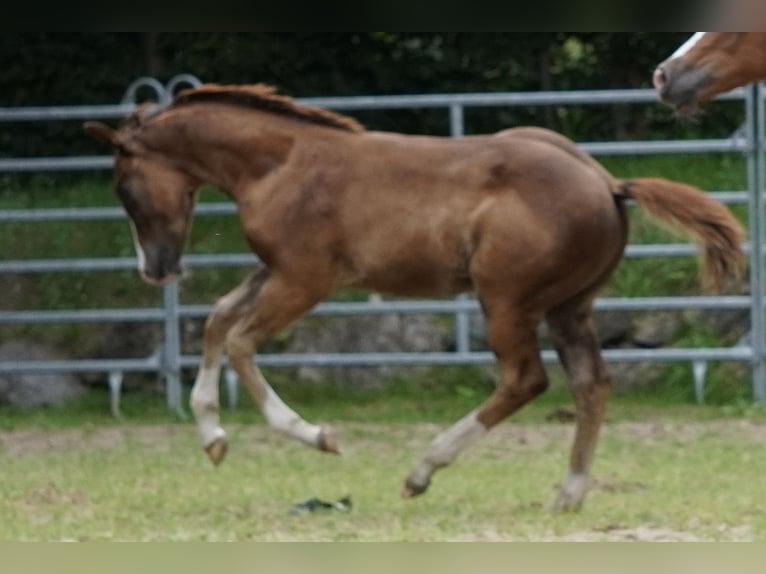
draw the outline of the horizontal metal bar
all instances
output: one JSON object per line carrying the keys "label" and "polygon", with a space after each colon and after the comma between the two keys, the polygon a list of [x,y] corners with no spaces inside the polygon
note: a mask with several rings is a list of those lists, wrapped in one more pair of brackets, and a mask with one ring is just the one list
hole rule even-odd
{"label": "horizontal metal bar", "polygon": [[0,159],[0,172],[17,172],[70,171],[112,169],[115,159],[111,156],[75,156],[73,157],[48,157],[26,158],[6,158]]}
{"label": "horizontal metal bar", "polygon": [[[388,109],[405,108],[438,108],[456,105],[468,107],[569,105],[601,105],[612,104],[657,103],[657,92],[652,89],[620,89],[615,90],[544,91],[538,92],[461,93],[441,94],[395,95],[369,96],[297,98],[300,103],[341,110]],[[721,101],[744,100],[745,93],[744,89],[738,89],[716,98]]]}
{"label": "horizontal metal bar", "polygon": [[133,104],[119,104],[117,105],[91,105],[69,106],[25,107],[0,107],[0,122],[28,121],[81,120],[119,118],[123,118],[133,112],[137,107]]}
{"label": "horizontal metal bar", "polygon": [[0,261],[0,273],[33,273],[79,271],[113,271],[137,268],[137,259],[133,257],[104,257],[106,258],[40,259],[18,260],[8,260]]}
{"label": "horizontal metal bar", "polygon": [[[458,312],[480,313],[481,309],[477,300],[473,298],[461,299],[431,300],[399,300],[375,302],[324,302],[315,307],[310,314],[317,316],[408,314],[452,314]],[[165,320],[163,308],[130,308],[122,309],[30,310],[26,311],[0,311],[0,324],[33,324],[63,322],[77,323],[90,322],[148,322]],[[598,298],[594,306],[597,311],[644,311],[697,309],[701,310],[722,309],[730,310],[749,309],[750,296],[699,296],[695,297],[666,297]],[[187,318],[205,318],[213,310],[213,305],[181,305],[179,309],[179,316]]]}
{"label": "horizontal metal bar", "polygon": [[598,311],[643,311],[696,309],[701,310],[726,310],[749,309],[751,302],[751,296],[700,296],[678,297],[655,297],[607,298],[607,297],[596,299],[594,307]]}
{"label": "horizontal metal bar", "polygon": [[68,373],[111,372],[115,371],[134,372],[152,372],[161,370],[161,365],[157,356],[143,359],[112,359],[37,361],[6,361],[0,362],[0,374],[21,373],[33,373],[49,374]]}
{"label": "horizontal metal bar", "polygon": [[[126,220],[126,213],[122,207],[74,207],[72,208],[13,209],[0,210],[0,223],[5,223],[67,221]],[[233,203],[199,203],[195,209],[195,216],[214,216],[233,215],[237,214],[237,206]]]}
{"label": "horizontal metal bar", "polygon": [[679,153],[717,153],[744,152],[748,150],[748,143],[741,139],[719,139],[715,140],[684,140],[650,141],[600,142],[586,142],[577,144],[583,149],[594,156],[605,155],[641,155]]}
{"label": "horizontal metal bar", "polygon": [[[445,366],[471,364],[475,365],[494,364],[495,356],[490,352],[448,353],[408,353],[392,352],[388,353],[360,353],[264,354],[257,356],[259,365],[273,367],[287,367],[310,366],[320,367],[335,366],[345,366],[352,367],[438,365]],[[54,361],[12,361],[0,362],[0,373],[71,373],[124,371],[129,372],[146,372],[159,371],[161,367],[158,357],[151,357],[146,359],[121,359]],[[607,362],[649,362],[720,361],[750,361],[753,357],[752,348],[744,347],[712,348],[632,349],[608,349],[601,352]],[[200,356],[181,356],[180,367],[193,368],[199,366]],[[558,359],[554,351],[547,350],[542,352],[543,361],[547,363],[557,363]]]}
{"label": "horizontal metal bar", "polygon": [[736,204],[747,204],[749,200],[749,195],[747,191],[718,191],[714,192],[705,192],[710,196],[716,200],[727,205]]}
{"label": "horizontal metal bar", "polygon": [[[438,108],[456,105],[468,107],[556,105],[603,105],[608,104],[657,103],[656,91],[650,89],[610,90],[551,91],[539,92],[460,93],[334,97],[295,98],[298,103],[341,110],[416,108]],[[128,103],[115,105],[89,105],[30,107],[0,107],[0,122],[27,121],[40,121],[124,118],[135,110],[135,104]],[[738,89],[716,98],[723,101],[744,100],[745,90]]]}
{"label": "horizontal metal bar", "polygon": [[[352,367],[439,365],[443,366],[472,364],[477,365],[492,364],[497,360],[492,352],[448,353],[409,353],[393,352],[391,353],[360,353],[264,354],[258,355],[257,361],[260,366],[287,367],[310,366],[318,367],[329,366],[347,366]],[[607,362],[649,362],[718,361],[750,361],[753,356],[751,347],[733,347],[729,348],[684,348],[662,349],[609,349],[601,351]],[[197,367],[201,358],[194,356],[185,356],[181,358],[182,367]],[[558,363],[558,359],[555,351],[547,350],[542,352],[543,361],[550,364]]]}
{"label": "horizontal metal bar", "polygon": [[626,246],[624,253],[625,257],[632,258],[665,257],[674,257],[695,255],[699,250],[697,246],[693,244],[630,244]]}
{"label": "horizontal metal bar", "polygon": [[[136,269],[138,260],[134,257],[106,257],[102,258],[77,258],[69,259],[63,258],[51,259],[9,260],[0,260],[0,273],[31,273],[54,272],[95,271],[116,271],[132,269]],[[258,260],[252,253],[234,254],[208,254],[188,255],[184,257],[184,263],[189,267],[212,267],[245,266],[257,264]]]}
{"label": "horizontal metal bar", "polygon": [[76,208],[53,208],[31,209],[12,209],[0,210],[0,223],[38,223],[56,221],[100,221],[125,219],[126,215],[124,209],[116,207],[86,207]]}
{"label": "horizontal metal bar", "polygon": [[[319,304],[310,314],[318,316],[364,314],[368,315],[397,313],[450,314],[458,312],[470,312],[477,313],[481,311],[478,301],[473,298],[463,299],[431,300],[402,300],[371,302],[327,302]],[[595,301],[594,309],[602,311],[703,309],[748,309],[750,304],[750,296],[694,296],[690,297],[664,297],[600,298]],[[181,306],[181,314],[188,316],[199,316],[210,312],[213,306]]]}
{"label": "horizontal metal bar", "polygon": [[164,310],[160,308],[130,308],[128,309],[86,309],[62,310],[0,311],[0,324],[26,324],[59,323],[122,322],[139,322],[162,321],[165,316]]}

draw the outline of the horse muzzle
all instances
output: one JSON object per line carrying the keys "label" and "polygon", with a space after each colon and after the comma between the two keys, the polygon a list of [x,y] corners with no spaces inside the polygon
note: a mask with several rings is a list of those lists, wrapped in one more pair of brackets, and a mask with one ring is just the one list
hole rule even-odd
{"label": "horse muzzle", "polygon": [[695,68],[687,66],[678,60],[671,59],[659,65],[653,75],[653,84],[661,100],[675,108],[679,112],[683,113],[695,111],[698,105],[706,99],[706,88],[710,85],[712,78],[709,72],[703,68]]}
{"label": "horse muzzle", "polygon": [[182,268],[180,264],[180,257],[165,250],[162,250],[153,257],[149,255],[144,262],[143,266],[139,268],[139,272],[143,280],[147,283],[154,286],[164,286],[176,280],[182,274]]}
{"label": "horse muzzle", "polygon": [[140,274],[143,281],[150,285],[159,287],[168,285],[174,281],[179,277],[180,273],[181,272],[169,273],[162,276],[155,276],[141,269]]}

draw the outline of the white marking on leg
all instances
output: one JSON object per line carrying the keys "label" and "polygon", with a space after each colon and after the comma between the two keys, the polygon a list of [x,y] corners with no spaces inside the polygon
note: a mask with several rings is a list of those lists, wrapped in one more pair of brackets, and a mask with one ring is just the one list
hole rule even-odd
{"label": "white marking on leg", "polygon": [[308,445],[318,447],[322,430],[320,426],[311,424],[304,420],[281,399],[261,376],[261,380],[266,390],[266,395],[261,407],[264,415],[271,426],[279,431]]}
{"label": "white marking on leg", "polygon": [[669,59],[679,58],[687,53],[702,39],[706,32],[697,32],[693,35],[671,55]]}
{"label": "white marking on leg", "polygon": [[457,455],[488,432],[488,428],[478,420],[477,411],[473,411],[443,432],[434,440],[409,476],[408,481],[421,486],[427,485],[434,471],[451,463]]}
{"label": "white marking on leg", "polygon": [[569,472],[566,477],[562,486],[559,494],[553,506],[554,510],[576,510],[580,508],[587,492],[588,488],[589,480],[587,475]]}
{"label": "white marking on leg", "polygon": [[225,438],[225,431],[220,427],[219,406],[219,376],[220,370],[218,365],[213,367],[200,369],[191,393],[191,407],[194,414],[204,447],[208,446],[219,439]]}

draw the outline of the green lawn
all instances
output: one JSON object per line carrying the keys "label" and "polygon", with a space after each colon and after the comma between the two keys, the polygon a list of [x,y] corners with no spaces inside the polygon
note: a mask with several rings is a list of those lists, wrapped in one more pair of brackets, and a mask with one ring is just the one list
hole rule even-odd
{"label": "green lawn", "polygon": [[[592,490],[583,510],[577,514],[553,515],[546,509],[563,474],[572,430],[570,425],[535,422],[503,424],[436,477],[428,493],[414,500],[402,500],[398,493],[405,473],[442,425],[433,423],[382,424],[334,421],[345,449],[343,457],[324,455],[288,441],[260,424],[227,423],[232,447],[223,466],[212,468],[198,445],[196,432],[189,423],[154,425],[129,422],[55,429],[23,429],[0,431],[0,540],[276,541],[281,540],[382,541],[464,540],[469,541],[543,540],[759,540],[766,536],[766,509],[761,486],[766,466],[766,422],[763,417],[727,418],[697,422],[683,414],[659,410],[642,422],[615,421],[606,424],[595,467]],[[292,515],[291,505],[316,496],[330,501],[350,495],[354,505],[350,512],[329,511]]]}

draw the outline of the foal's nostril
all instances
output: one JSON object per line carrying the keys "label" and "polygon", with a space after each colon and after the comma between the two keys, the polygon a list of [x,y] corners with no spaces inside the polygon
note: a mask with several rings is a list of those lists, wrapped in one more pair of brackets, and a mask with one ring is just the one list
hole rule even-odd
{"label": "foal's nostril", "polygon": [[656,89],[661,91],[665,86],[667,82],[667,76],[665,71],[659,66],[654,72],[653,77],[653,84]]}

